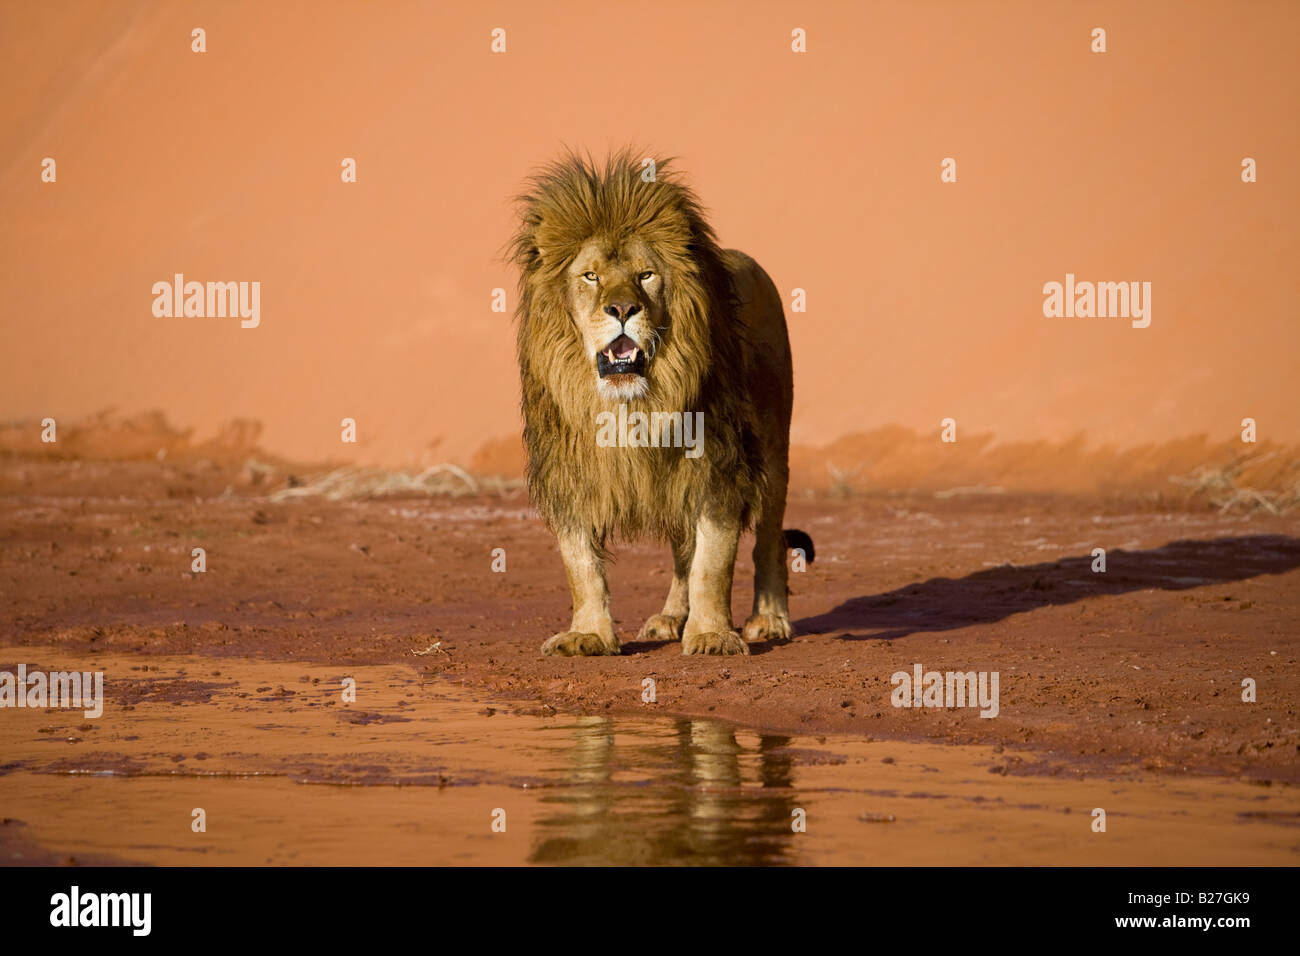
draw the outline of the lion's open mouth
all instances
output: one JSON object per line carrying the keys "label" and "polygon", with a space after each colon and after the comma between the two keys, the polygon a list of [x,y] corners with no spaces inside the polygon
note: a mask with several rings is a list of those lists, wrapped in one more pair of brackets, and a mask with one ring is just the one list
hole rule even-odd
{"label": "lion's open mouth", "polygon": [[604,378],[611,376],[628,374],[644,376],[647,362],[645,352],[628,336],[624,334],[613,341],[597,357],[597,366],[599,377]]}

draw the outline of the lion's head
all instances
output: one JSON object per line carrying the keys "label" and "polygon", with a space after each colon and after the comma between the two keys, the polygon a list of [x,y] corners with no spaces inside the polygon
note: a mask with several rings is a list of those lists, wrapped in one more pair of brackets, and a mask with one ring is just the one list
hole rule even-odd
{"label": "lion's head", "polygon": [[551,165],[532,179],[529,191],[520,198],[521,225],[512,245],[512,258],[521,270],[520,358],[558,396],[562,392],[585,410],[641,400],[661,409],[682,409],[694,401],[709,366],[717,361],[714,320],[727,306],[727,277],[716,242],[693,193],[667,169],[667,160],[638,161],[627,150],[611,157],[602,168],[573,154]]}

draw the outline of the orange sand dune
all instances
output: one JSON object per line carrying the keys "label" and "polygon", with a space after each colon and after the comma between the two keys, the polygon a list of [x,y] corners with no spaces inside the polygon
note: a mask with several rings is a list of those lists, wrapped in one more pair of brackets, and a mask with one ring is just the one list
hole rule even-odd
{"label": "orange sand dune", "polygon": [[[988,435],[961,437],[955,443],[940,442],[938,432],[926,434],[895,426],[844,436],[824,446],[795,445],[790,452],[791,486],[793,495],[840,495],[923,492],[943,497],[975,497],[1017,492],[1089,495],[1143,494],[1164,507],[1211,505],[1285,511],[1300,507],[1300,445],[1268,442],[1213,441],[1203,435],[1121,449],[1091,445],[1081,436],[1062,442],[1043,440],[1001,444]],[[242,419],[225,423],[213,438],[194,442],[191,430],[178,430],[158,411],[129,416],[106,409],[88,418],[58,424],[57,443],[40,442],[41,424],[31,421],[0,425],[0,457],[21,461],[158,462],[164,466],[153,478],[176,476],[171,466],[200,466],[200,472],[236,475],[236,486],[261,494],[348,464],[338,457],[313,463],[292,462],[259,445],[262,424]],[[487,441],[470,456],[469,471],[481,478],[521,479],[524,471],[524,449],[518,434]],[[459,491],[463,482],[451,481]]]}
{"label": "orange sand dune", "polygon": [[[111,406],[130,417],[157,409],[200,444],[235,419],[261,422],[260,445],[290,459],[418,466],[440,461],[496,463],[520,425],[510,317],[491,310],[494,289],[516,286],[500,255],[511,228],[510,199],[527,173],[567,143],[597,152],[632,141],[677,156],[711,211],[722,242],[752,252],[786,296],[805,289],[808,311],[789,314],[796,369],[794,440],[846,469],[862,458],[833,443],[847,435],[933,434],[946,416],[958,421],[966,445],[879,454],[871,438],[850,440],[872,462],[858,474],[867,485],[968,483],[1091,485],[1073,472],[1085,441],[1122,471],[1186,437],[1182,468],[1256,418],[1261,442],[1299,442],[1300,184],[1297,180],[1300,4],[1231,2],[766,4],[669,0],[652,8],[510,1],[498,4],[201,2],[121,3],[9,3],[0,8],[0,255],[4,279],[0,420],[81,420]],[[1043,285],[1070,274],[1082,280],[1152,282],[1152,322],[1043,317]],[[193,280],[261,282],[261,321],[154,317],[152,285],[180,273]],[[609,80],[610,51],[627,51],[630,37],[643,81]],[[803,481],[826,481],[825,464],[810,454]],[[340,443],[342,419],[357,420],[358,443]],[[1107,29],[1108,52],[1092,53],[1090,31]],[[357,160],[357,183],[339,181],[343,158]],[[507,30],[507,52],[490,52],[492,28]],[[1242,158],[1257,160],[1258,182],[1241,182]],[[790,51],[792,29],[807,30],[807,53]],[[957,182],[939,181],[944,158],[956,159]],[[193,28],[206,29],[207,52],[191,52]],[[41,181],[44,158],[56,160],[57,181]],[[967,459],[997,460],[986,474]]]}

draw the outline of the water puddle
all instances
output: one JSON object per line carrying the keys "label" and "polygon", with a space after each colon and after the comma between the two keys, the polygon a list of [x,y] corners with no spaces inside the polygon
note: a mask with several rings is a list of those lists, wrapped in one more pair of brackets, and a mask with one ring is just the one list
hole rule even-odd
{"label": "water puddle", "polygon": [[[1300,795],[1294,787],[1152,774],[1106,777],[1059,765],[1055,773],[1017,774],[1041,756],[986,748],[762,734],[716,721],[672,718],[538,717],[512,714],[508,704],[484,702],[458,687],[404,666],[347,667],[200,657],[146,657],[104,653],[75,660],[51,648],[0,649],[0,671],[102,670],[106,703],[98,720],[69,709],[0,708],[0,863],[294,864],[323,865],[551,864],[1294,864],[1300,860]],[[1093,808],[1106,810],[1106,833],[1093,832]],[[355,680],[356,701],[342,700],[347,678]],[[195,809],[202,809],[205,830],[194,832]]]}

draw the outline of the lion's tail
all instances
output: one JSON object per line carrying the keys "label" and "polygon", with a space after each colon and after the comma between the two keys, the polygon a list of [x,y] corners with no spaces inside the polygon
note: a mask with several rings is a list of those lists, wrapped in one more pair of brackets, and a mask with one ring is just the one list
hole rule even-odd
{"label": "lion's tail", "polygon": [[801,530],[793,529],[784,529],[784,538],[787,549],[799,549],[803,551],[806,560],[809,564],[813,563],[815,556],[814,544],[811,536]]}

